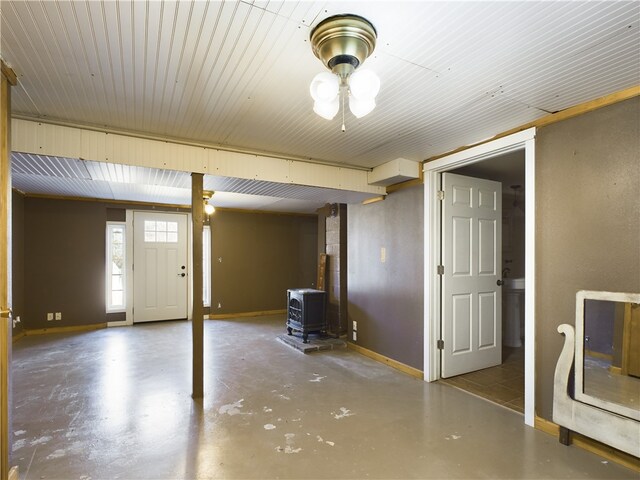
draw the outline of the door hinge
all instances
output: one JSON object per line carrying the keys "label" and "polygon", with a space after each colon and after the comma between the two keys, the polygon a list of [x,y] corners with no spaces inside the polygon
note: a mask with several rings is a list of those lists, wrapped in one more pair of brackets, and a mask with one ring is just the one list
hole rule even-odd
{"label": "door hinge", "polygon": [[437,191],[437,198],[440,200],[444,200],[445,196],[445,192],[441,190],[439,191]]}
{"label": "door hinge", "polygon": [[444,275],[444,266],[442,265],[438,265],[437,268],[437,274],[440,275]]}
{"label": "door hinge", "polygon": [[442,339],[438,339],[440,340],[437,340],[437,349],[442,350],[444,349],[444,341]]}

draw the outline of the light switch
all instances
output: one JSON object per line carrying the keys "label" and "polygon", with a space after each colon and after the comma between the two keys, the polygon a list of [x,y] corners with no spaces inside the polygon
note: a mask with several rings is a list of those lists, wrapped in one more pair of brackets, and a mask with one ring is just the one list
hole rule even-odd
{"label": "light switch", "polygon": [[386,261],[386,249],[385,247],[381,247],[380,252],[380,259],[381,263],[385,263]]}

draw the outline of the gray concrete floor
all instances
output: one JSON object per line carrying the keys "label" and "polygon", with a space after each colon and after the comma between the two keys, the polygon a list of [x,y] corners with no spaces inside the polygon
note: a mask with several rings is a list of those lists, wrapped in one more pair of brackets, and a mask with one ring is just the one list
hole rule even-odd
{"label": "gray concrete floor", "polygon": [[205,322],[205,400],[199,403],[191,400],[191,327],[186,321],[147,324],[81,333],[25,337],[14,344],[13,464],[19,464],[21,479],[97,479],[295,478],[638,478],[637,474],[580,449],[562,446],[553,437],[524,425],[522,415],[443,384],[427,384],[344,348],[305,355],[275,340],[284,329],[284,317],[273,317]]}

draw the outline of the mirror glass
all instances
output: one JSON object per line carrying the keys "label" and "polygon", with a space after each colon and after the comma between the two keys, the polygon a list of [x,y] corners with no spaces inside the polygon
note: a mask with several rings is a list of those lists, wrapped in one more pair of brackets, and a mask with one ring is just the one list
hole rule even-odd
{"label": "mirror glass", "polygon": [[582,329],[577,323],[576,333],[583,333],[576,337],[576,364],[583,367],[576,369],[576,399],[640,421],[640,294],[609,294],[610,298],[606,298],[605,292],[584,292],[583,298],[579,298],[578,311],[582,306]]}

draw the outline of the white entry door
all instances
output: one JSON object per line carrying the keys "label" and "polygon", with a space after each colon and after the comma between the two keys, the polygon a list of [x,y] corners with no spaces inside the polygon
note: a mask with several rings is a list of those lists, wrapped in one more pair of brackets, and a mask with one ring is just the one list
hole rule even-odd
{"label": "white entry door", "polygon": [[442,277],[442,338],[444,343],[441,356],[441,376],[445,378],[500,364],[502,355],[501,347],[502,341],[501,317],[502,313],[501,274],[502,203],[501,184],[497,182],[447,173],[442,173],[442,180],[444,195],[442,202],[442,263],[444,270]]}
{"label": "white entry door", "polygon": [[187,257],[187,214],[182,214],[147,212],[134,212],[134,245],[133,264],[134,286],[133,319],[134,323],[140,322],[187,318],[187,307],[189,275]]}

